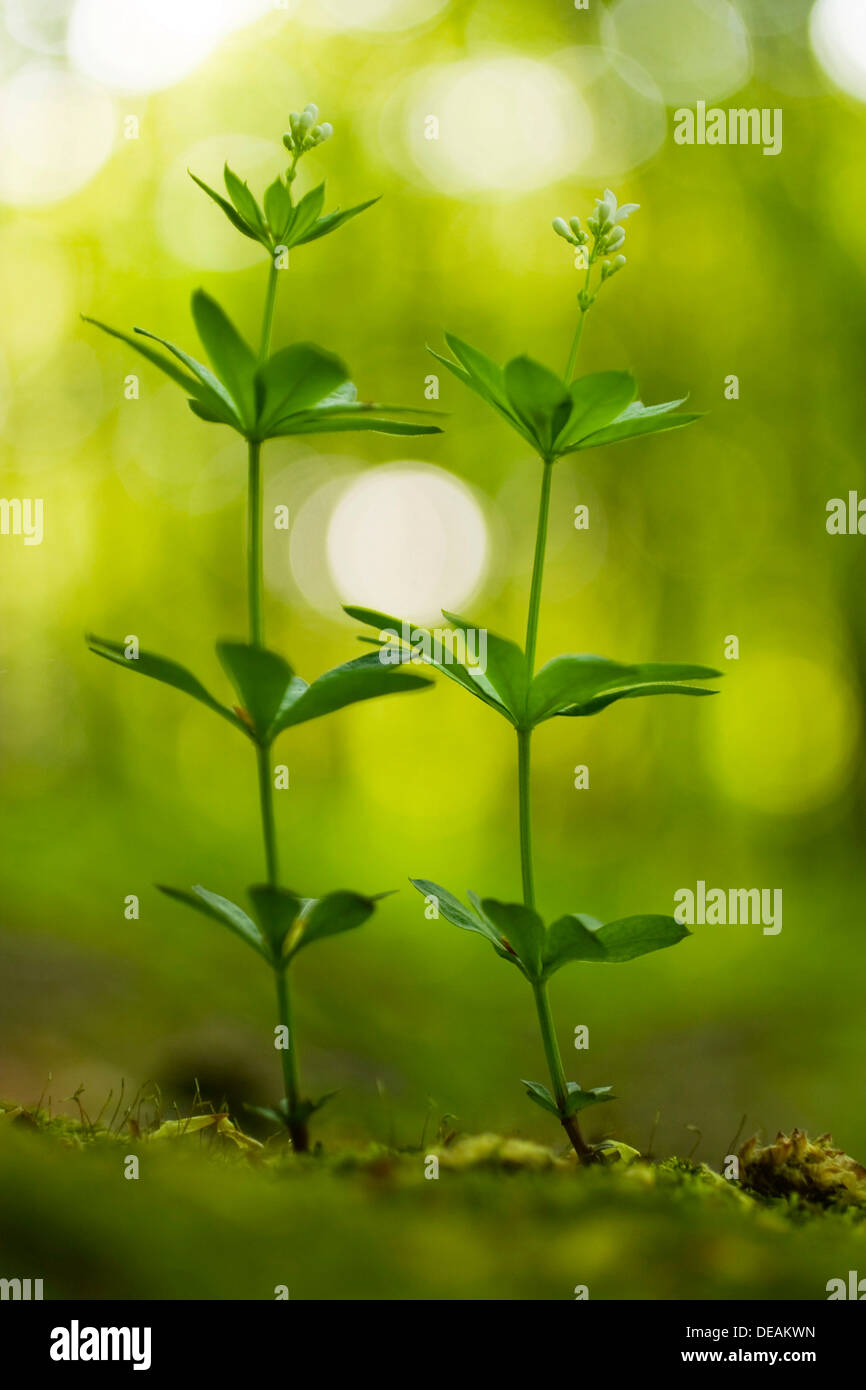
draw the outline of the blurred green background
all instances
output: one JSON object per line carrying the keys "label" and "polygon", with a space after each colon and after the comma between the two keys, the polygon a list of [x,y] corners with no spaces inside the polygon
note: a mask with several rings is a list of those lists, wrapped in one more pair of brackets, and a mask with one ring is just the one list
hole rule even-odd
{"label": "blurred green background", "polygon": [[[683,660],[723,666],[726,678],[713,701],[628,701],[590,720],[551,721],[535,737],[534,810],[539,901],[544,914],[668,912],[682,886],[782,888],[784,930],[701,926],[684,946],[618,970],[569,968],[552,985],[553,1005],[570,1074],[586,1085],[613,1084],[619,1099],[588,1122],[589,1133],[679,1152],[718,1162],[739,1128],[830,1130],[849,1153],[866,1154],[863,1052],[863,693],[866,647],[861,539],[826,534],[826,502],[862,485],[866,45],[859,6],[828,0],[624,0],[583,10],[551,0],[397,0],[133,5],[77,4],[7,4],[0,49],[0,248],[3,495],[45,499],[44,543],[0,536],[3,906],[0,936],[0,1094],[31,1104],[44,1092],[59,1110],[82,1082],[91,1112],[112,1089],[153,1079],[180,1101],[196,1075],[208,1097],[273,1101],[278,1093],[270,983],[251,952],[160,896],[153,883],[200,884],[236,900],[263,872],[251,749],[199,706],[93,659],[82,642],[86,628],[176,657],[225,697],[214,640],[244,633],[243,445],[227,431],[202,424],[148,364],[79,322],[79,313],[151,329],[197,352],[188,296],[202,284],[255,339],[265,278],[264,253],[235,234],[186,176],[187,167],[215,184],[226,157],[258,193],[286,163],[279,141],[290,111],[315,100],[336,135],[302,163],[299,188],[327,177],[327,209],[383,193],[382,202],[328,239],[297,250],[281,284],[273,343],[310,338],[348,361],[362,396],[420,405],[446,328],[503,360],[524,350],[561,371],[573,328],[579,275],[549,222],[589,211],[605,185],[642,208],[628,224],[628,265],[588,317],[581,369],[632,368],[647,403],[687,393],[706,418],[687,431],[567,459],[557,466],[538,658],[586,650],[625,660]],[[544,1075],[531,998],[523,982],[472,936],[425,917],[408,875],[507,898],[519,896],[513,733],[447,681],[434,690],[353,708],[284,735],[276,750],[292,781],[276,801],[284,877],[300,892],[398,889],[364,930],[303,956],[295,973],[298,1044],[309,1090],[342,1089],[318,1125],[326,1145],[363,1136],[417,1143],[429,1105],[467,1130],[498,1129],[552,1142],[548,1119],[525,1099],[518,1078]],[[266,530],[268,639],[307,679],[363,650],[341,599],[428,620],[441,602],[520,640],[524,627],[539,470],[516,437],[452,378],[439,373],[446,434],[419,441],[348,435],[268,444],[266,507],[289,506],[291,531]],[[697,102],[783,110],[783,148],[677,146],[673,110]],[[569,1049],[575,1025],[589,1025],[589,1053]],[[126,895],[140,896],[140,921],[123,918]],[[576,504],[590,506],[589,531],[574,530]],[[576,765],[590,767],[590,789],[574,790]],[[140,377],[139,400],[124,398],[128,374]],[[739,637],[739,660],[723,659],[728,636]]]}

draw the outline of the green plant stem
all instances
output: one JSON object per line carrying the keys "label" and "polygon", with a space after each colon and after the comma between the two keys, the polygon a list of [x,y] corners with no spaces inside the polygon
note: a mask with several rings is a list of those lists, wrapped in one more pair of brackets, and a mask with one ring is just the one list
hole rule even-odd
{"label": "green plant stem", "polygon": [[568,1093],[562,1060],[551,1012],[546,982],[537,982],[533,987],[537,1011],[544,1049],[557,1106],[559,1107],[561,1123],[573,1146],[580,1162],[592,1161],[592,1151],[583,1138],[576,1116],[566,1117],[565,1112]]}
{"label": "green plant stem", "polygon": [[262,512],[263,507],[261,467],[261,443],[250,439],[248,446],[248,509],[247,554],[249,619],[250,645],[264,647]]}
{"label": "green plant stem", "polygon": [[273,253],[271,253],[271,260],[266,290],[259,355],[259,361],[264,362],[269,355],[273,323],[278,277],[279,273]]}
{"label": "green plant stem", "polygon": [[[581,1163],[591,1161],[592,1151],[583,1138],[576,1116],[566,1117],[565,1110],[568,1094],[561,1056],[555,1032],[545,982],[537,982],[533,987],[544,1049],[561,1123]],[[527,690],[533,677],[547,535],[553,467],[552,461],[544,459],[525,646]],[[519,826],[523,898],[525,906],[534,909],[535,903],[531,832],[531,728],[517,728],[518,752]]]}
{"label": "green plant stem", "polygon": [[[289,1117],[297,1112],[300,1100],[296,1056],[288,982],[288,967],[275,970],[275,977],[279,1023],[286,1028],[288,1046],[280,1050],[285,1096]],[[288,1126],[294,1152],[304,1153],[309,1151],[309,1136],[306,1122],[290,1119]]]}
{"label": "green plant stem", "polygon": [[520,847],[523,899],[526,906],[534,908],[535,904],[531,834],[530,795],[530,753],[531,731],[520,729],[517,731],[518,751],[519,823]]}
{"label": "green plant stem", "polygon": [[[263,561],[263,504],[260,442],[250,440],[249,445],[248,496],[248,587],[250,644],[254,646],[265,647]],[[288,1046],[280,1051],[289,1132],[294,1151],[303,1154],[310,1149],[307,1122],[291,1119],[299,1110],[300,1096],[287,967],[274,969],[279,1023],[286,1028]],[[279,879],[270,754],[269,746],[258,745],[257,760],[262,827],[268,885],[276,890]],[[278,271],[272,256],[265,298],[259,357],[263,363],[269,356],[276,296]]]}
{"label": "green plant stem", "polygon": [[262,827],[264,844],[268,885],[273,888],[278,887],[278,862],[276,842],[272,784],[269,747],[257,745],[257,757]]}
{"label": "green plant stem", "polygon": [[[566,385],[570,384],[573,376],[584,325],[584,320],[588,309],[580,308],[574,335],[563,379]],[[587,273],[584,288],[586,293],[589,289],[592,265],[591,260],[587,267]]]}

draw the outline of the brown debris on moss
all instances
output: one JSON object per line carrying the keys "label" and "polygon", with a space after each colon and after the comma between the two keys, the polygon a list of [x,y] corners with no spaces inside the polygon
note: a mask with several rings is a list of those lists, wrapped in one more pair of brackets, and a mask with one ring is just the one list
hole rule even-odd
{"label": "brown debris on moss", "polygon": [[820,1204],[866,1205],[866,1168],[834,1145],[829,1132],[812,1142],[804,1131],[794,1129],[789,1137],[780,1131],[771,1145],[762,1146],[756,1135],[749,1139],[739,1151],[740,1179],[744,1187],[766,1197],[798,1197],[803,1200]]}

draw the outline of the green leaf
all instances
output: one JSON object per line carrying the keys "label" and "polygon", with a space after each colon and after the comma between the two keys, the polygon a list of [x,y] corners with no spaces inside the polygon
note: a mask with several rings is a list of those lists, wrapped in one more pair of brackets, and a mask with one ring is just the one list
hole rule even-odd
{"label": "green leaf", "polygon": [[254,885],[248,889],[248,894],[253,905],[256,919],[267,942],[272,962],[278,963],[282,960],[285,941],[303,909],[307,904],[289,891],[268,885]]}
{"label": "green leaf", "polygon": [[273,963],[268,944],[256,923],[237,905],[199,886],[195,886],[191,892],[157,884],[160,891],[172,898],[184,903],[204,915],[226,927],[270,963]]}
{"label": "green leaf", "polygon": [[290,247],[301,243],[305,235],[312,227],[321,212],[324,199],[325,186],[324,182],[306,193],[300,200],[294,209],[289,223],[286,230],[285,241]]}
{"label": "green leaf", "polygon": [[252,429],[256,418],[256,408],[254,382],[257,366],[256,356],[215,300],[200,289],[192,295],[192,314],[198,333],[217,374],[226,387],[243,423],[248,430]]}
{"label": "green leaf", "polygon": [[529,443],[535,448],[536,440],[512,408],[506,391],[503,370],[482,352],[453,335],[445,333],[446,341],[458,360],[457,364],[428,347],[428,351],[461,381],[477,394]]}
{"label": "green leaf", "polygon": [[607,958],[605,949],[598,937],[598,931],[602,924],[598,920],[583,914],[568,914],[553,922],[547,932],[543,956],[543,977],[547,979],[570,961],[604,962]]}
{"label": "green leaf", "polygon": [[510,946],[523,967],[528,978],[533,981],[540,979],[542,971],[542,958],[545,941],[545,928],[538,914],[522,904],[505,903],[492,899],[483,899],[482,910],[497,931],[506,949]]}
{"label": "green leaf", "polygon": [[364,923],[374,911],[376,899],[363,896],[356,893],[342,890],[333,892],[313,902],[298,922],[285,944],[283,959],[287,962],[304,947],[331,936],[355,929]]}
{"label": "green leaf", "polygon": [[451,923],[461,928],[481,935],[502,954],[503,950],[500,938],[492,924],[485,918],[481,912],[464,906],[454,895],[434,882],[421,879],[409,879],[413,886],[426,898],[434,898],[439,912]]}
{"label": "green leaf", "polygon": [[126,644],[103,639],[88,633],[85,639],[90,650],[95,654],[123,667],[171,686],[190,696],[222,716],[235,726],[249,733],[243,722],[228,708],[217,701],[188,669],[169,659],[140,649],[137,659],[125,657]]}
{"label": "green leaf", "polygon": [[378,202],[381,195],[346,210],[337,210],[319,219],[313,225],[309,231],[298,239],[293,239],[292,245],[300,245],[309,243],[333,232],[350,220]]}
{"label": "green leaf", "polygon": [[286,701],[275,719],[271,732],[272,738],[287,728],[308,720],[318,718],[351,704],[379,696],[423,688],[432,684],[427,678],[401,671],[391,666],[382,665],[378,653],[372,653],[346,663],[322,675],[297,696]]}
{"label": "green leaf", "polygon": [[678,943],[692,934],[673,917],[658,915],[636,915],[606,924],[598,929],[597,938],[605,952],[605,961],[612,963],[624,962]]}
{"label": "green leaf", "polygon": [[208,368],[174,344],[146,330],[135,327],[135,333],[158,342],[182,362],[192,373],[209,394],[205,398],[205,404],[216,406],[213,398],[222,403],[226,413],[225,421],[243,433],[243,425],[235,405],[225,386]]}
{"label": "green leaf", "polygon": [[568,1117],[595,1104],[604,1103],[614,1099],[611,1086],[597,1087],[585,1091],[575,1082],[567,1082],[568,1096],[565,1108],[565,1115]]}
{"label": "green leaf", "polygon": [[258,418],[258,431],[263,434],[271,434],[276,426],[285,419],[316,405],[348,381],[348,369],[338,357],[310,343],[297,343],[280,350],[258,369],[256,376],[256,390],[259,403]]}
{"label": "green leaf", "polygon": [[[486,628],[482,628],[455,614],[443,610],[443,615],[449,623],[465,634],[472,632],[485,634],[486,646],[486,670],[476,674],[476,681],[483,674],[486,685],[494,694],[516,724],[522,721],[526,709],[527,691],[527,673],[526,658],[522,649],[509,639],[504,638]],[[476,645],[476,649],[480,649],[480,640]]]}
{"label": "green leaf", "polygon": [[162,371],[193,398],[190,402],[191,407],[203,418],[238,428],[238,418],[233,406],[227,406],[221,395],[210,389],[194,376],[182,370],[171,357],[166,357],[134,337],[87,316],[82,316],[84,321],[98,327],[107,334],[123,342]]}
{"label": "green leaf", "polygon": [[647,408],[637,401],[617,419],[605,427],[582,438],[576,448],[585,449],[613,443],[642,435],[677,429],[690,424],[701,418],[701,413],[683,414],[678,415],[669,413],[683,403],[684,399]]}
{"label": "green leaf", "polygon": [[242,707],[249,715],[257,740],[266,744],[271,729],[289,693],[296,697],[306,690],[306,683],[294,680],[292,669],[282,657],[267,649],[237,642],[222,641],[217,644],[217,654],[240,699]]}
{"label": "green leaf", "polygon": [[[384,646],[389,644],[389,653],[397,662],[410,660],[414,652],[426,664],[431,666],[509,719],[509,712],[496,695],[485,674],[474,666],[467,666],[455,658],[453,644],[447,645],[447,634],[443,632],[437,644],[435,631],[370,609],[350,605],[343,608],[347,615],[377,631]],[[403,632],[408,633],[409,645],[403,640]],[[383,638],[384,633],[392,634],[391,638]]]}
{"label": "green leaf", "polygon": [[528,703],[528,720],[532,726],[562,711],[591,700],[604,691],[617,685],[621,686],[636,675],[636,668],[590,654],[566,654],[553,659],[540,669],[532,681]]}
{"label": "green leaf", "polygon": [[541,1083],[531,1081],[523,1079],[521,1084],[527,1087],[526,1093],[531,1100],[560,1119],[560,1113],[554,1097],[548,1088]]}
{"label": "green leaf", "polygon": [[627,371],[613,371],[586,375],[573,382],[569,388],[571,403],[570,412],[555,442],[557,452],[566,452],[588,435],[607,426],[626,410],[636,395],[637,386],[633,375]]}
{"label": "green leaf", "polygon": [[191,178],[221,209],[233,226],[244,235],[251,239],[262,242],[262,237],[257,231],[250,227],[227,200],[192,172],[188,170]]}
{"label": "green leaf", "polygon": [[276,244],[281,242],[286,233],[292,216],[293,208],[291,194],[281,177],[277,177],[265,191],[263,200],[265,213],[270,231]]}
{"label": "green leaf", "polygon": [[[403,436],[416,436],[442,433],[441,427],[385,418],[373,418],[359,410],[351,413],[342,409],[322,407],[304,413],[291,415],[279,421],[268,430],[268,437],[343,432],[377,432],[385,434]],[[377,409],[374,404],[363,409],[373,411]]]}
{"label": "green leaf", "polygon": [[226,162],[224,169],[224,182],[232,203],[244,222],[258,235],[258,239],[267,244],[268,233],[265,218],[255,198],[247,186],[230,168]]}
{"label": "green leaf", "polygon": [[570,914],[558,919],[549,928],[543,954],[543,978],[547,979],[566,964],[573,961],[593,963],[621,963],[675,944],[689,936],[688,930],[671,917],[655,915],[639,915],[602,925],[594,918],[581,914]]}
{"label": "green leaf", "polygon": [[548,456],[552,453],[555,441],[571,412],[573,401],[561,379],[548,369],[523,354],[509,362],[504,369],[505,384],[511,406],[530,431],[541,453]]}
{"label": "green leaf", "polygon": [[559,708],[557,713],[565,717],[586,716],[596,714],[618,700],[660,695],[712,696],[719,692],[684,684],[696,680],[720,679],[723,674],[713,668],[691,665],[680,665],[669,663],[642,663],[626,669],[627,673],[622,684],[611,687],[594,697],[581,699],[579,703]]}

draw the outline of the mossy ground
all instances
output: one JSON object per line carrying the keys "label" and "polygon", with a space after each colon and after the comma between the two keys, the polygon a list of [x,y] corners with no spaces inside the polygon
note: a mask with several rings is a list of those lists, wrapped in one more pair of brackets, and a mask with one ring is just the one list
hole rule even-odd
{"label": "mossy ground", "polygon": [[[42,1277],[47,1298],[272,1299],[277,1285],[287,1285],[292,1299],[574,1299],[576,1285],[587,1285],[590,1299],[825,1299],[827,1280],[866,1268],[866,1209],[860,1204],[823,1207],[791,1197],[757,1198],[703,1166],[676,1159],[580,1170],[557,1150],[495,1135],[455,1137],[447,1146],[402,1153],[379,1145],[296,1158],[279,1143],[250,1148],[212,1121],[194,1133],[187,1124],[135,1138],[64,1119],[9,1112],[0,1118],[0,1208],[3,1276]],[[129,1155],[139,1158],[139,1178],[124,1177]],[[439,1177],[428,1179],[429,1155],[439,1155]]]}

